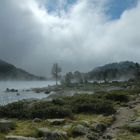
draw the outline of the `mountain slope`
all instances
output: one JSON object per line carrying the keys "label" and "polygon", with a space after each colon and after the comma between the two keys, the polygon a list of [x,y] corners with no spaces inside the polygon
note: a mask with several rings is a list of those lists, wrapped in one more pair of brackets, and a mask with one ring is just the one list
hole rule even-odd
{"label": "mountain slope", "polygon": [[104,81],[109,80],[107,81],[112,80],[127,80],[131,78],[134,78],[136,73],[136,71],[139,66],[139,64],[137,63],[132,62],[128,61],[123,61],[125,62],[114,63],[103,65],[105,66],[98,67],[87,73],[87,74],[89,78],[89,79],[96,80],[106,80]]}
{"label": "mountain slope", "polygon": [[13,65],[6,62],[2,60],[0,60],[0,80],[43,80],[43,78],[36,76],[25,71],[21,69],[17,68]]}

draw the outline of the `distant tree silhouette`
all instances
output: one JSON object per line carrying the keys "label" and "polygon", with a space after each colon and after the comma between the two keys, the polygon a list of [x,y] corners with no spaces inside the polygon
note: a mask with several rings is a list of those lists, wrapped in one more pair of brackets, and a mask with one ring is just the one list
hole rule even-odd
{"label": "distant tree silhouette", "polygon": [[52,74],[56,81],[56,86],[58,83],[58,78],[60,77],[60,73],[62,70],[60,66],[56,63],[54,65],[53,63],[51,74],[52,72]]}
{"label": "distant tree silhouette", "polygon": [[65,84],[69,86],[71,84],[73,77],[74,79],[72,72],[68,72],[70,73],[66,73],[65,78]]}

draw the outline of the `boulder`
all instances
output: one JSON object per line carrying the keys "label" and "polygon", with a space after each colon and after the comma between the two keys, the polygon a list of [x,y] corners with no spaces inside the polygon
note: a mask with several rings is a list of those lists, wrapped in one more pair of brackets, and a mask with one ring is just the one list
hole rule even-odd
{"label": "boulder", "polygon": [[100,123],[96,125],[95,129],[100,132],[104,132],[105,131],[107,126],[104,124]]}
{"label": "boulder", "polygon": [[52,131],[45,127],[46,128],[39,128],[38,131],[39,136],[46,138],[46,140],[67,140],[67,133],[64,131],[56,130]]}
{"label": "boulder", "polygon": [[90,140],[98,140],[99,135],[97,133],[91,132],[87,134],[87,138]]}
{"label": "boulder", "polygon": [[73,127],[72,130],[72,132],[73,136],[77,136],[86,135],[88,132],[88,128],[83,125],[79,124],[78,125]]}
{"label": "boulder", "polygon": [[10,120],[7,120],[3,119],[1,120],[0,121],[0,132],[7,132],[15,128],[15,122],[14,122]]}
{"label": "boulder", "polygon": [[107,126],[105,124],[99,123],[93,123],[90,127],[92,131],[101,132],[101,133],[105,131]]}
{"label": "boulder", "polygon": [[65,119],[48,119],[47,121],[52,125],[60,125],[65,123]]}
{"label": "boulder", "polygon": [[8,140],[38,140],[35,138],[29,137],[17,136],[6,136],[5,139]]}
{"label": "boulder", "polygon": [[136,120],[134,121],[133,121],[127,124],[128,131],[129,130],[132,132],[140,133],[140,120]]}
{"label": "boulder", "polygon": [[72,125],[70,124],[66,124],[68,125],[64,125],[63,128],[64,129],[66,130],[71,129]]}
{"label": "boulder", "polygon": [[39,118],[36,118],[32,120],[33,123],[37,123],[43,121]]}
{"label": "boulder", "polygon": [[82,124],[84,126],[89,127],[90,126],[90,122],[88,121],[83,120],[83,122],[82,120],[80,124]]}

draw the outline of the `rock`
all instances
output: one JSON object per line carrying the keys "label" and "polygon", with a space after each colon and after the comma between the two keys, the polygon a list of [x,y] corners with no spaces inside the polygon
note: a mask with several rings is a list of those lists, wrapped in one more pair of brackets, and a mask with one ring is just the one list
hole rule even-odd
{"label": "rock", "polygon": [[87,121],[84,120],[80,123],[83,125],[87,127],[91,126],[89,125],[91,124]]}
{"label": "rock", "polygon": [[38,140],[35,138],[29,137],[17,136],[6,136],[5,139],[8,140]]}
{"label": "rock", "polygon": [[13,121],[9,120],[2,119],[1,121],[0,119],[0,132],[7,132],[15,128],[15,123]]}
{"label": "rock", "polygon": [[52,131],[45,127],[46,128],[39,128],[38,131],[39,136],[46,138],[46,140],[67,140],[67,133],[64,131],[57,130],[53,131]]}
{"label": "rock", "polygon": [[65,119],[48,119],[47,121],[52,125],[60,125],[65,123]]}
{"label": "rock", "polygon": [[136,120],[132,122],[130,122],[127,126],[128,130],[130,130],[132,132],[140,133],[140,120]]}
{"label": "rock", "polygon": [[104,132],[107,126],[105,124],[99,123],[95,123],[91,125],[91,130],[99,132]]}
{"label": "rock", "polygon": [[18,92],[18,90],[16,89],[11,89],[7,88],[6,91],[7,92]]}
{"label": "rock", "polygon": [[47,90],[46,89],[45,94],[50,94],[51,91]]}
{"label": "rock", "polygon": [[98,140],[99,135],[96,133],[92,132],[88,134],[87,133],[87,138],[90,140]]}
{"label": "rock", "polygon": [[106,128],[106,125],[104,124],[97,124],[95,128],[96,130],[100,132],[104,132]]}
{"label": "rock", "polygon": [[36,118],[31,121],[34,123],[41,122],[42,120],[38,118]]}
{"label": "rock", "polygon": [[73,136],[77,136],[84,135],[87,133],[88,133],[88,128],[82,125],[78,124],[78,125],[73,127],[72,130],[72,132]]}
{"label": "rock", "polygon": [[[106,140],[113,140],[113,137],[111,135],[108,135],[101,137]],[[116,139],[115,138],[115,140],[116,140]]]}
{"label": "rock", "polygon": [[71,128],[73,126],[69,124],[66,125],[64,125],[63,128],[66,129],[66,130]]}

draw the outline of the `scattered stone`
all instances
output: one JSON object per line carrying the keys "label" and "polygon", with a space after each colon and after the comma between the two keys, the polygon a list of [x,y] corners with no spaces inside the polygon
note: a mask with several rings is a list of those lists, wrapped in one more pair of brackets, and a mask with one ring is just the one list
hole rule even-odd
{"label": "scattered stone", "polygon": [[127,128],[132,132],[140,133],[140,120],[134,120],[136,121],[130,122],[127,126]]}
{"label": "scattered stone", "polygon": [[73,126],[69,124],[65,125],[62,127],[65,129],[69,129]]}
{"label": "scattered stone", "polygon": [[0,132],[7,132],[15,128],[15,122],[14,122],[10,120],[7,120],[3,119],[1,120],[0,121]]}
{"label": "scattered stone", "polygon": [[7,88],[6,91],[7,92],[18,92],[18,90],[16,89],[11,89]]}
{"label": "scattered stone", "polygon": [[89,125],[91,124],[87,121],[84,120],[80,123],[83,125],[87,127],[91,126]]}
{"label": "scattered stone", "polygon": [[5,139],[8,140],[38,140],[35,138],[29,137],[17,136],[6,136]]}
{"label": "scattered stone", "polygon": [[46,128],[39,128],[38,131],[39,136],[46,138],[48,140],[63,140],[61,139],[66,140],[67,140],[67,132],[58,130],[52,131],[45,127]]}
{"label": "scattered stone", "polygon": [[77,136],[84,135],[88,133],[88,128],[82,125],[78,124],[78,125],[73,127],[72,130],[72,132],[73,136]]}
{"label": "scattered stone", "polygon": [[36,119],[32,119],[34,120],[31,122],[36,123],[43,121],[39,118],[34,118]]}
{"label": "scattered stone", "polygon": [[108,140],[112,140],[114,138],[112,136],[108,135],[104,136],[103,135],[103,139]]}
{"label": "scattered stone", "polygon": [[104,132],[105,131],[107,126],[104,124],[97,124],[95,128],[96,130],[100,132]]}
{"label": "scattered stone", "polygon": [[87,136],[88,139],[91,140],[98,140],[98,136],[99,137],[97,133],[91,132],[93,133],[88,133]]}
{"label": "scattered stone", "polygon": [[91,125],[91,130],[98,132],[100,132],[100,133],[105,131],[107,127],[105,124],[99,123],[95,123]]}
{"label": "scattered stone", "polygon": [[45,94],[50,94],[51,91],[47,90],[46,89]]}
{"label": "scattered stone", "polygon": [[60,125],[65,123],[65,119],[48,119],[47,121],[52,125]]}

